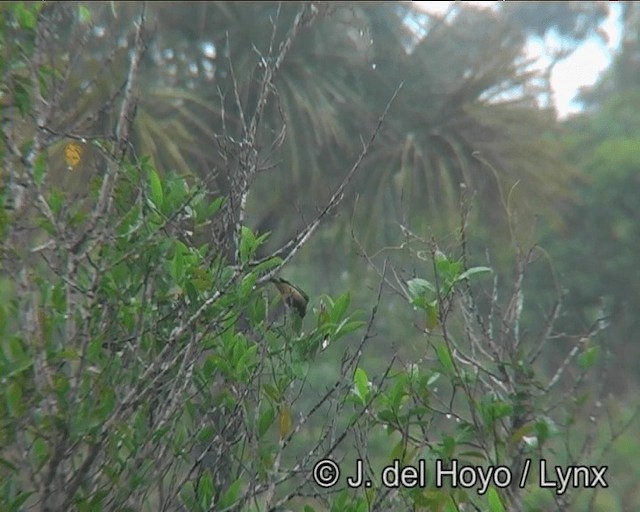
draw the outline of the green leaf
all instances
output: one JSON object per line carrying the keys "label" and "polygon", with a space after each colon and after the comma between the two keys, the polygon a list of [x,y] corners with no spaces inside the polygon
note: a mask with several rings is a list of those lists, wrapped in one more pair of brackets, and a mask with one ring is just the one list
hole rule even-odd
{"label": "green leaf", "polygon": [[517,429],[509,438],[508,443],[510,447],[516,447],[525,436],[531,437],[531,434],[534,433],[535,426],[531,423],[526,423],[526,424]]}
{"label": "green leaf", "polygon": [[33,171],[34,180],[37,185],[42,185],[44,178],[47,166],[46,165],[46,154],[42,151],[36,158],[34,162]]}
{"label": "green leaf", "polygon": [[214,494],[214,485],[212,477],[210,471],[205,471],[202,475],[198,480],[197,493],[201,506],[205,509],[209,508]]}
{"label": "green leaf", "polygon": [[456,447],[457,446],[456,441],[453,437],[449,435],[445,435],[441,441],[442,457],[447,460],[451,459],[455,453]]}
{"label": "green leaf", "polygon": [[434,260],[435,261],[437,265],[442,265],[448,263],[449,261],[448,257],[443,252],[438,249],[438,250],[435,251]]}
{"label": "green leaf", "polygon": [[361,368],[357,368],[354,374],[355,393],[361,400],[363,405],[366,405],[369,392],[369,380],[365,371]]}
{"label": "green leaf", "polygon": [[452,497],[449,497],[443,510],[443,512],[459,512],[460,510],[458,504],[454,501]]}
{"label": "green leaf", "polygon": [[33,361],[26,355],[18,360],[13,361],[10,367],[10,371],[4,377],[12,377],[18,375],[28,369],[33,365]]}
{"label": "green leaf", "polygon": [[267,396],[268,397],[275,402],[279,402],[282,398],[282,393],[278,388],[271,384],[266,384],[263,386],[263,390]]}
{"label": "green leaf", "polygon": [[187,296],[192,303],[197,303],[198,301],[198,292],[195,287],[192,281],[188,280],[184,282],[184,288],[186,292]]}
{"label": "green leaf", "polygon": [[378,420],[381,422],[386,423],[392,426],[397,425],[397,417],[391,409],[384,409],[378,413]]}
{"label": "green leaf", "polygon": [[479,266],[477,267],[473,267],[467,270],[461,274],[457,277],[457,282],[462,280],[467,279],[475,275],[486,273],[492,273],[492,268],[483,266]]}
{"label": "green leaf", "polygon": [[264,322],[266,315],[266,303],[264,297],[260,295],[256,294],[256,295],[250,304],[250,308],[249,312],[252,325],[257,326]]}
{"label": "green leaf", "polygon": [[82,24],[89,24],[91,21],[91,13],[87,7],[83,5],[80,4],[78,7],[78,15],[80,20]]}
{"label": "green leaf", "polygon": [[252,272],[256,273],[256,274],[260,275],[267,272],[272,269],[278,266],[282,263],[282,259],[278,257],[274,257],[262,262],[254,267],[252,267]]}
{"label": "green leaf", "polygon": [[100,394],[99,401],[93,415],[94,420],[98,423],[102,423],[110,416],[114,409],[116,404],[116,397],[114,391],[110,388],[105,388]]}
{"label": "green leaf", "polygon": [[213,217],[214,215],[218,213],[224,203],[225,199],[224,197],[219,197],[214,200],[214,201],[210,203],[207,209],[207,218],[209,219]]}
{"label": "green leaf", "polygon": [[489,506],[489,512],[504,512],[505,508],[499,495],[495,488],[491,485],[488,490],[486,495]]}
{"label": "green leaf", "polygon": [[23,2],[21,2],[14,6],[14,14],[16,18],[21,29],[33,30],[36,26],[37,22],[37,10],[33,9],[33,7],[25,5]]}
{"label": "green leaf", "polygon": [[441,344],[436,345],[436,353],[439,361],[446,373],[450,375],[454,374],[454,366],[452,358],[450,352],[448,348],[444,343],[439,343]]}
{"label": "green leaf", "polygon": [[589,347],[580,354],[577,359],[579,365],[583,370],[587,370],[593,367],[597,360],[600,353],[600,349],[598,345],[594,345]]}
{"label": "green leaf", "polygon": [[254,273],[250,273],[244,277],[241,283],[239,291],[240,298],[244,300],[250,296],[254,289],[258,276]]}
{"label": "green leaf", "polygon": [[23,402],[23,398],[22,389],[20,385],[16,380],[12,380],[10,384],[8,385],[6,394],[7,398],[7,405],[11,414],[15,417],[20,416],[24,406]]}
{"label": "green leaf", "polygon": [[33,454],[39,467],[41,467],[49,458],[49,447],[44,439],[38,437],[33,443],[32,448]]}
{"label": "green leaf", "polygon": [[275,420],[275,410],[271,406],[260,415],[258,423],[258,433],[259,437],[264,436]]}
{"label": "green leaf", "polygon": [[334,339],[337,339],[348,334],[357,330],[366,324],[366,322],[358,320],[356,321],[349,321],[346,318],[338,327],[335,332],[333,336]]}
{"label": "green leaf", "polygon": [[393,459],[400,459],[400,460],[404,459],[404,455],[406,451],[406,444],[402,439],[395,444],[390,453],[390,458]]}
{"label": "green leaf", "polygon": [[336,495],[333,501],[331,508],[331,512],[344,512],[347,507],[347,501],[348,497],[347,493],[345,489],[343,489]]}
{"label": "green leaf", "polygon": [[486,395],[481,399],[480,407],[485,425],[488,427],[493,426],[495,422],[511,414],[513,410],[513,408],[511,404],[498,400],[492,396]]}
{"label": "green leaf", "polygon": [[197,439],[199,443],[206,444],[210,443],[213,439],[215,435],[215,431],[212,425],[206,425],[197,433]]}
{"label": "green leaf", "polygon": [[65,200],[63,193],[59,189],[52,188],[49,195],[48,202],[51,209],[54,215],[59,215]]}
{"label": "green leaf", "polygon": [[256,246],[256,240],[255,236],[251,230],[247,226],[242,226],[241,228],[239,250],[240,256],[240,260],[242,264],[247,264],[252,256]]}
{"label": "green leaf", "polygon": [[427,280],[419,278],[415,278],[407,281],[408,292],[411,299],[414,300],[419,297],[424,296],[427,292],[435,294],[436,292],[435,288],[433,284]]}
{"label": "green leaf", "polygon": [[244,380],[250,377],[252,369],[255,365],[258,345],[252,345],[245,351],[239,359],[236,366],[236,370],[240,376],[244,377],[243,381]]}
{"label": "green leaf", "polygon": [[180,491],[180,498],[183,504],[186,506],[187,510],[201,510],[202,508],[197,505],[194,498],[195,494],[192,482],[186,482]]}
{"label": "green leaf", "polygon": [[335,302],[331,311],[331,320],[335,323],[339,323],[343,318],[349,306],[350,302],[350,293],[346,292],[339,297]]}
{"label": "green leaf", "polygon": [[27,492],[20,492],[13,501],[10,506],[10,510],[14,511],[18,511],[22,510],[22,506],[34,492],[31,491]]}
{"label": "green leaf", "polygon": [[173,280],[178,284],[182,284],[185,276],[184,265],[183,253],[187,251],[186,246],[179,240],[175,242],[174,251],[174,255],[172,260],[170,269]]}
{"label": "green leaf", "polygon": [[434,328],[438,326],[438,305],[436,300],[426,304],[426,328],[430,331],[434,329]]}
{"label": "green leaf", "polygon": [[160,210],[163,204],[163,193],[162,184],[159,176],[155,169],[149,167],[148,169],[150,192],[152,201],[155,207]]}
{"label": "green leaf", "polygon": [[558,433],[558,429],[552,419],[548,417],[542,417],[536,421],[535,425],[535,429],[540,446],[545,443],[549,437],[557,433]]}
{"label": "green leaf", "polygon": [[20,79],[19,80],[17,76],[14,81],[14,85],[13,92],[16,105],[22,117],[25,117],[31,110],[32,106],[30,93],[27,87],[28,83],[24,79]]}
{"label": "green leaf", "polygon": [[239,478],[232,483],[227,490],[222,496],[218,505],[219,509],[231,508],[231,507],[237,500],[238,495],[243,481]]}

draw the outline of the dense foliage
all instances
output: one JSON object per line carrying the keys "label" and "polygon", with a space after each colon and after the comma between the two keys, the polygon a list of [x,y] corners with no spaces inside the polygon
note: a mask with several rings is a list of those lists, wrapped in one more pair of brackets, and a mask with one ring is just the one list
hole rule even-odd
{"label": "dense foliage", "polygon": [[[19,2],[1,6],[0,50],[2,127],[0,201],[0,509],[5,510],[492,510],[622,510],[638,503],[636,482],[624,480],[638,468],[618,452],[639,452],[629,439],[639,412],[610,396],[606,377],[627,339],[605,343],[607,322],[616,336],[636,332],[634,322],[614,322],[597,297],[609,299],[615,312],[638,301],[633,271],[637,211],[637,123],[627,106],[638,102],[633,88],[599,103],[598,94],[627,81],[620,72],[592,95],[589,112],[563,126],[536,99],[545,89],[522,55],[527,34],[554,29],[578,41],[594,31],[603,16],[601,7],[554,7],[555,24],[525,7],[486,11],[455,7],[449,17],[426,16],[406,4],[334,5],[329,3],[41,4]],[[582,466],[594,487],[541,488],[543,461],[550,467]],[[316,470],[324,459],[343,471],[335,486],[322,487]],[[467,485],[437,482],[437,468],[464,467]],[[535,246],[532,213],[546,220],[544,249]],[[292,303],[278,276],[283,272],[304,306]],[[350,489],[346,477],[360,474],[372,484]],[[424,480],[410,486],[411,467],[427,469]],[[384,478],[403,469],[407,481],[396,487]],[[634,11],[626,10],[626,25],[635,27]],[[634,62],[629,46],[619,59]]]}

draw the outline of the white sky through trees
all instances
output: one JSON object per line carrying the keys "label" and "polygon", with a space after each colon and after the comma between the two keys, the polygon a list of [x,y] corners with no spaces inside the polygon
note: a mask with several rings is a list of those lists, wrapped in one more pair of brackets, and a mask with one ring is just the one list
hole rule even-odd
{"label": "white sky through trees", "polygon": [[[621,24],[620,20],[621,10],[619,5],[612,4],[609,15],[600,27],[607,40],[605,44],[602,38],[593,36],[581,43],[569,57],[556,64],[551,77],[551,83],[554,93],[554,102],[560,118],[564,118],[581,110],[581,104],[573,100],[581,88],[593,85],[597,80],[601,72],[607,68],[611,62],[613,54],[619,46],[621,33]],[[547,50],[559,47],[562,43],[562,39],[553,33],[547,35],[544,40],[531,38],[527,46],[528,55],[539,60],[539,68],[544,68],[549,61]],[[445,14],[455,2],[449,1],[419,1],[413,3],[418,8],[426,12],[437,14]],[[484,2],[470,1],[465,3],[477,8],[492,8],[499,2]]]}

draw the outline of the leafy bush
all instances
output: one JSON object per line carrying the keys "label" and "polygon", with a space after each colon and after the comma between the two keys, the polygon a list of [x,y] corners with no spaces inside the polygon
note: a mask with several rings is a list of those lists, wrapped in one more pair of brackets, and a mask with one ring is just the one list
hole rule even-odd
{"label": "leafy bush", "polygon": [[[269,284],[340,202],[382,125],[389,103],[370,138],[319,214],[279,249],[265,256],[260,253],[269,235],[252,231],[245,219],[246,200],[257,173],[264,132],[279,140],[269,129],[261,131],[264,108],[272,97],[273,79],[296,36],[324,12],[315,4],[303,4],[279,50],[264,60],[254,114],[242,122],[242,140],[223,131],[215,135],[229,181],[228,191],[213,190],[208,180],[158,171],[149,157],[136,157],[130,134],[136,111],[135,88],[145,46],[145,7],[132,30],[126,78],[120,91],[89,114],[110,125],[109,136],[60,129],[55,121],[63,115],[70,67],[44,59],[54,25],[67,16],[78,24],[91,24],[91,11],[82,6],[15,3],[3,11],[3,61],[6,128],[2,139],[0,318],[0,509],[5,510],[281,510],[288,507],[313,511],[511,509],[566,508],[585,499],[578,493],[539,492],[534,471],[521,487],[519,477],[544,459],[551,464],[602,465],[593,444],[594,430],[577,423],[580,417],[603,414],[601,391],[587,375],[598,363],[597,326],[572,341],[565,360],[548,379],[537,364],[561,309],[557,303],[535,338],[521,328],[524,299],[523,279],[532,254],[518,249],[511,290],[503,301],[500,286],[480,286],[490,267],[469,265],[463,228],[458,257],[414,235],[416,275],[381,268],[378,294],[369,314],[352,310],[350,292],[310,299],[292,283]],[[361,354],[371,347],[384,287],[394,290],[421,315],[419,337],[424,344],[420,358],[404,363],[394,356],[379,376],[367,368]],[[83,168],[89,178],[79,189],[64,186],[57,177]],[[449,474],[439,483],[436,468],[448,470],[457,463],[462,483]],[[328,365],[327,349],[341,349],[341,362]],[[345,349],[335,342],[342,339],[352,341]],[[629,424],[609,435],[613,441]],[[572,438],[577,424],[583,438]],[[332,486],[319,480],[335,476]],[[402,473],[401,486],[391,480]]]}

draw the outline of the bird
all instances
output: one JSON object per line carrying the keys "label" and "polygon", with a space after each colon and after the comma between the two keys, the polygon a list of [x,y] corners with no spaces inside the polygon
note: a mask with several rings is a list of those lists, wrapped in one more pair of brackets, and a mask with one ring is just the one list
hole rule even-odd
{"label": "bird", "polygon": [[306,315],[307,307],[309,301],[309,297],[303,290],[284,279],[279,277],[274,277],[269,280],[274,284],[281,296],[286,306],[294,310],[301,319]]}

